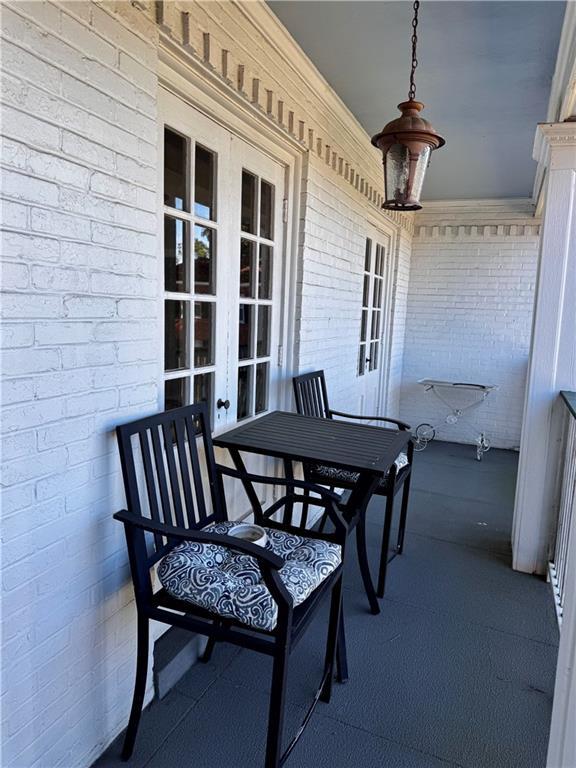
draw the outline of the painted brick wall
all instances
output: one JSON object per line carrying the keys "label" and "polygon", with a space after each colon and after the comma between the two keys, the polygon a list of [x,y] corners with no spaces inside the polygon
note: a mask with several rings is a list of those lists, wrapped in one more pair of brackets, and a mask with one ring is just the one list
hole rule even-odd
{"label": "painted brick wall", "polygon": [[[367,227],[368,218],[365,207],[343,178],[337,184],[326,172],[323,160],[312,155],[309,159],[302,203],[300,272],[298,285],[300,297],[298,367],[303,371],[321,368],[325,370],[331,402],[333,407],[362,412],[362,380],[357,373],[366,238],[370,233]],[[390,379],[388,406],[397,414],[398,400],[397,393],[401,367],[408,266],[410,235],[403,230],[402,247],[390,254],[394,270],[401,274],[395,278],[389,306],[393,314],[391,360],[384,375]],[[391,236],[397,235],[393,226]]]}
{"label": "painted brick wall", "polygon": [[[117,423],[157,410],[160,362],[158,349],[159,299],[156,195],[158,31],[170,34],[170,17],[183,29],[178,13],[188,13],[190,41],[179,40],[204,68],[208,79],[216,72],[229,89],[241,89],[252,108],[301,141],[302,154],[312,156],[305,184],[301,238],[300,332],[298,364],[327,366],[337,401],[353,394],[360,316],[364,221],[379,214],[380,167],[376,154],[359,149],[369,141],[325,83],[315,82],[309,65],[295,48],[288,67],[276,41],[251,26],[249,8],[228,3],[74,2],[12,2],[2,7],[3,131],[2,341],[3,347],[3,531],[2,764],[22,768],[87,766],[126,724],[132,689],[135,650],[134,611],[122,530],[110,517],[123,501],[113,428]],[[395,216],[387,218],[396,229],[404,226],[396,301],[400,319],[405,301],[411,223]],[[393,339],[393,377],[396,382],[402,358],[402,338]],[[323,297],[325,318],[318,317],[314,295]],[[254,79],[260,82],[258,99],[254,99]]]}
{"label": "painted brick wall", "polygon": [[[473,444],[479,429],[485,430],[493,445],[506,448],[517,448],[519,444],[530,336],[537,262],[539,222],[532,217],[531,207],[524,202],[498,204],[430,204],[417,218],[411,261],[401,403],[401,416],[414,427],[423,421],[437,426],[437,439]],[[450,409],[416,383],[422,377],[500,385],[479,408],[453,426],[444,421]],[[457,408],[471,402],[471,393],[451,394]]]}
{"label": "painted brick wall", "polygon": [[133,682],[134,616],[122,528],[111,520],[111,513],[124,503],[112,425],[157,407],[157,358],[151,339],[156,338],[157,307],[156,178],[156,28],[130,4],[15,2],[2,7],[3,130],[2,171],[4,233],[2,238],[3,452],[3,627],[2,672],[3,766],[87,766],[124,720]]}

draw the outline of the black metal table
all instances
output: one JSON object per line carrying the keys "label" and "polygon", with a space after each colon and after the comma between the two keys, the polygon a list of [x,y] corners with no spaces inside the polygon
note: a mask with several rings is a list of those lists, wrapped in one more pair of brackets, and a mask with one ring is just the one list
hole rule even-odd
{"label": "black metal table", "polygon": [[[237,469],[241,471],[246,469],[240,452],[251,453],[283,459],[286,477],[293,477],[293,462],[312,462],[359,473],[358,482],[340,506],[350,526],[356,527],[356,536],[359,566],[372,613],[379,613],[380,609],[370,572],[367,555],[365,519],[367,506],[378,485],[385,477],[400,452],[406,448],[410,439],[410,433],[362,424],[308,416],[279,411],[275,411],[239,426],[214,438],[214,445],[228,449]],[[248,482],[244,487],[252,503],[260,506],[255,490]]]}

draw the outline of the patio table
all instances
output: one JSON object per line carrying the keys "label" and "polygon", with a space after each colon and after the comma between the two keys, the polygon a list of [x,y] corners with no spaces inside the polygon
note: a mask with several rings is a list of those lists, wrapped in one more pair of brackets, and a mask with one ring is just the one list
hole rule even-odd
{"label": "patio table", "polygon": [[[368,425],[279,411],[274,411],[241,425],[214,438],[214,445],[228,449],[237,470],[246,471],[241,452],[270,456],[283,460],[286,477],[293,478],[293,462],[307,462],[321,464],[358,473],[359,479],[355,486],[342,500],[340,507],[350,527],[355,527],[358,557],[362,578],[372,613],[377,614],[380,610],[369,567],[366,545],[366,512],[370,499],[401,451],[407,448],[411,433]],[[252,503],[260,507],[260,502],[251,483],[247,480],[243,486]]]}

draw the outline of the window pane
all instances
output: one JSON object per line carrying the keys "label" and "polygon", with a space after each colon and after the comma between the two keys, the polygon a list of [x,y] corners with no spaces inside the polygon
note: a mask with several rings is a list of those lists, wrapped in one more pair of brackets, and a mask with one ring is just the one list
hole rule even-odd
{"label": "window pane", "polygon": [[363,306],[367,307],[368,306],[369,296],[369,283],[370,279],[368,275],[365,275],[364,279],[363,296]]}
{"label": "window pane", "polygon": [[164,223],[164,260],[165,290],[173,292],[189,292],[189,270],[187,222],[167,216]]}
{"label": "window pane", "polygon": [[215,176],[215,158],[213,153],[196,144],[195,153],[195,185],[194,210],[196,215],[203,218],[215,220],[214,200]]}
{"label": "window pane", "polygon": [[369,238],[366,240],[365,257],[365,263],[364,269],[367,273],[370,271],[371,259],[371,246],[372,244]]}
{"label": "window pane", "polygon": [[270,246],[261,244],[259,247],[259,251],[260,255],[259,260],[258,285],[259,283],[258,295],[260,299],[271,299],[272,295],[272,247]]}
{"label": "window pane", "polygon": [[361,324],[361,341],[366,341],[367,321],[368,311],[363,309],[362,313]]}
{"label": "window pane", "polygon": [[269,355],[270,351],[270,345],[269,341],[270,335],[270,313],[271,307],[266,305],[259,305],[258,310],[257,337],[257,357],[263,357]]}
{"label": "window pane", "polygon": [[239,359],[247,359],[253,356],[252,330],[253,326],[253,317],[254,307],[251,305],[241,304],[239,310],[239,346],[238,353]]}
{"label": "window pane", "polygon": [[384,275],[385,253],[384,247],[380,245],[380,260],[378,272],[379,275],[382,276]]}
{"label": "window pane", "polygon": [[188,210],[187,191],[187,139],[165,127],[164,138],[164,201],[165,205],[181,210]]}
{"label": "window pane", "polygon": [[241,230],[252,234],[256,234],[256,203],[257,181],[256,177],[243,169],[242,176],[241,222]]}
{"label": "window pane", "polygon": [[374,278],[373,295],[373,307],[380,307],[381,278]]}
{"label": "window pane", "polygon": [[169,380],[165,382],[165,410],[167,410],[183,406],[188,404],[188,392],[189,378],[180,378],[178,379]]}
{"label": "window pane", "polygon": [[209,408],[209,413],[212,413],[213,376],[212,371],[194,376],[194,392],[193,403],[200,403],[204,402],[208,404]]}
{"label": "window pane", "polygon": [[196,293],[207,294],[215,294],[215,263],[216,259],[215,250],[215,244],[216,234],[214,230],[203,226],[195,225],[194,230],[195,271],[194,280]]}
{"label": "window pane", "polygon": [[269,363],[260,363],[256,365],[256,384],[255,407],[255,413],[260,413],[268,409],[268,377]]}
{"label": "window pane", "polygon": [[188,328],[189,324],[188,320],[189,306],[188,302],[172,300],[165,301],[165,370],[175,370],[189,367],[188,354]]}
{"label": "window pane", "polygon": [[366,345],[362,344],[360,346],[359,352],[358,371],[359,375],[363,375],[365,370]]}
{"label": "window pane", "polygon": [[213,344],[214,332],[214,314],[215,304],[207,302],[195,302],[195,318],[194,331],[195,335],[194,344],[194,364],[196,368],[213,364],[214,360]]}
{"label": "window pane", "polygon": [[376,370],[378,363],[378,342],[374,341],[371,345],[370,364],[369,370],[371,371]]}
{"label": "window pane", "polygon": [[238,384],[237,407],[237,419],[241,419],[251,415],[251,401],[252,379],[253,366],[249,365],[238,368]]}
{"label": "window pane", "polygon": [[273,216],[274,194],[273,186],[263,181],[261,183],[260,206],[260,236],[269,239],[273,239]]}
{"label": "window pane", "polygon": [[375,267],[374,270],[376,274],[380,274],[381,251],[381,246],[377,244],[376,249]]}
{"label": "window pane", "polygon": [[254,268],[255,244],[251,241],[245,239],[241,239],[240,270],[240,297],[254,298],[254,282],[255,272]]}

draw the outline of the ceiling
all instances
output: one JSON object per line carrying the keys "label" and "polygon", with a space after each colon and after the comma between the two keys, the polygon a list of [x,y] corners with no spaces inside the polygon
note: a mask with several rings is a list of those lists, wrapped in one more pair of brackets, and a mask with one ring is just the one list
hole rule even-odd
{"label": "ceiling", "polygon": [[[531,197],[536,165],[531,156],[536,123],[545,120],[565,6],[561,0],[453,1],[424,0],[420,6],[418,36],[417,98],[428,105],[423,114],[446,139],[446,146],[433,155],[422,198],[429,200]],[[370,135],[380,130],[385,123],[399,115],[396,105],[407,97],[409,75],[412,3],[408,1],[352,0],[269,0],[269,5],[301,47]]]}

